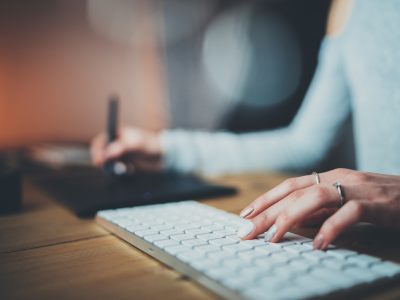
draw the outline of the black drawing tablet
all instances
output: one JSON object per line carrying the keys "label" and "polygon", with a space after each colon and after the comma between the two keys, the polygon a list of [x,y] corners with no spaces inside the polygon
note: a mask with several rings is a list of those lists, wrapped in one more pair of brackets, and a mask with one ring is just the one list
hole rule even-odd
{"label": "black drawing tablet", "polygon": [[140,174],[114,178],[105,176],[101,170],[90,167],[73,167],[55,171],[50,171],[36,178],[35,182],[40,186],[51,194],[58,200],[75,212],[79,217],[92,216],[99,210],[141,205],[153,204],[211,197],[230,195],[236,192],[236,188],[211,184],[193,175],[182,174],[174,172],[167,172],[155,174]]}

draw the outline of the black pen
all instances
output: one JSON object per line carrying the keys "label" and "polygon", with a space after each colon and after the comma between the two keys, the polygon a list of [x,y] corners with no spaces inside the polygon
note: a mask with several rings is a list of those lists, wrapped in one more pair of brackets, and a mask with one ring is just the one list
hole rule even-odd
{"label": "black pen", "polygon": [[[107,146],[113,142],[117,139],[118,121],[118,114],[119,100],[117,96],[114,95],[110,97],[108,104],[107,119],[106,131],[107,137]],[[113,175],[122,175],[126,173],[126,167],[124,163],[117,161],[111,160],[107,160],[103,166],[103,170],[106,174]]]}

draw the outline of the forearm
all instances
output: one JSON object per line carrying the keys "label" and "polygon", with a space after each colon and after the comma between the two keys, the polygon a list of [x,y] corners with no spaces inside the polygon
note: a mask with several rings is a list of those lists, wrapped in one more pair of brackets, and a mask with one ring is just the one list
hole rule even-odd
{"label": "forearm", "polygon": [[247,171],[284,170],[302,170],[311,166],[317,162],[323,155],[324,149],[314,147],[303,142],[301,137],[296,137],[290,127],[288,128],[258,133],[240,134],[236,134],[225,132],[214,133],[194,131],[178,130],[166,131],[162,133],[161,137],[164,154],[165,167],[185,172],[197,171],[208,174],[235,173]]}

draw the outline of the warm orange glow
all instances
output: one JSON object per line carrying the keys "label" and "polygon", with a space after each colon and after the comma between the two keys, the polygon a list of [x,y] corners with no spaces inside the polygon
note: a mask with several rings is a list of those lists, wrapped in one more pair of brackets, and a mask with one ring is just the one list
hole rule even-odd
{"label": "warm orange glow", "polygon": [[60,3],[60,7],[56,7],[56,12],[50,11],[49,14],[57,13],[57,18],[53,17],[28,20],[23,29],[10,27],[10,41],[0,40],[0,44],[7,45],[7,51],[0,52],[0,147],[25,144],[37,141],[87,141],[105,126],[105,113],[107,99],[110,93],[119,93],[121,100],[121,122],[158,130],[166,125],[165,101],[166,97],[163,79],[163,68],[149,13],[148,1],[143,0],[141,6],[142,12],[139,26],[148,40],[146,47],[140,48],[115,43],[93,32],[86,23],[84,2],[77,1]]}

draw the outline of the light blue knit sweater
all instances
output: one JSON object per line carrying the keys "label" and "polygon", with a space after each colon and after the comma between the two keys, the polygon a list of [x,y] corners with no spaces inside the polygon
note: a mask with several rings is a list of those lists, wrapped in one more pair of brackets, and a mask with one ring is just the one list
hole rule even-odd
{"label": "light blue knit sweater", "polygon": [[334,144],[343,123],[351,112],[353,116],[357,164],[359,170],[392,174],[400,174],[400,0],[359,0],[354,3],[351,16],[340,35],[325,38],[321,46],[317,70],[303,104],[291,125],[283,129],[247,134],[235,134],[223,132],[212,133],[181,130],[170,130],[162,133],[162,144],[165,151],[165,163],[167,167],[183,171],[196,171],[210,174],[268,170],[298,170],[309,169],[323,158]]}

